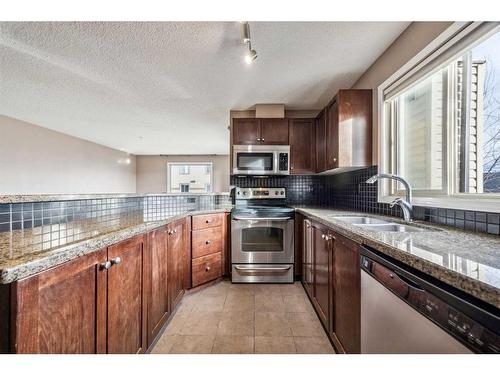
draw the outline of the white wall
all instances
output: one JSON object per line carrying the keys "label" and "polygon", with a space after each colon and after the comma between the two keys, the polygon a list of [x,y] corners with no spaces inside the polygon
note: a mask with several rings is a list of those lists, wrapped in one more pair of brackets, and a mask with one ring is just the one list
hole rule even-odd
{"label": "white wall", "polygon": [[[135,162],[135,156],[87,141],[57,132],[5,116],[0,115],[0,194],[42,194],[117,193],[135,193],[136,189]],[[128,165],[127,159],[131,160]]]}
{"label": "white wall", "polygon": [[379,57],[362,75],[352,87],[354,89],[373,89],[373,159],[375,164],[378,164],[378,139],[377,135],[378,127],[378,100],[377,91],[378,87],[401,67],[415,56],[449,27],[454,23],[452,22],[413,22]]}
{"label": "white wall", "polygon": [[180,155],[173,156],[143,155],[136,156],[137,174],[137,193],[154,193],[167,191],[167,162],[197,162],[208,161],[213,163],[213,192],[229,192],[229,155],[189,155],[184,156]]}

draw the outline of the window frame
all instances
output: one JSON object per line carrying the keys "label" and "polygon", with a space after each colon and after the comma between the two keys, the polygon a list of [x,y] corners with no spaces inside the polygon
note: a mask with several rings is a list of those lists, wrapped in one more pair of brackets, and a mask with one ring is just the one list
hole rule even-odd
{"label": "window frame", "polygon": [[[167,162],[167,177],[166,182],[167,192],[171,194],[188,194],[192,195],[201,194],[209,194],[213,193],[214,173],[214,166],[212,161],[201,161],[197,162]],[[210,176],[210,192],[191,192],[186,193],[178,192],[172,192],[172,189],[170,185],[171,177],[171,167],[176,165],[201,166],[210,167],[211,171]],[[207,174],[205,170],[204,174]],[[180,174],[185,175],[186,174]]]}
{"label": "window frame", "polygon": [[[439,57],[439,51],[447,51],[451,47],[475,32],[485,23],[479,22],[455,22],[452,26],[432,42],[417,55],[380,85],[377,90],[378,121],[380,125],[377,132],[378,148],[379,173],[397,173],[397,139],[395,113],[391,103],[396,96],[406,90],[406,87],[385,99],[384,94],[389,88],[404,80],[406,76],[412,75],[432,64],[433,60]],[[443,132],[443,156],[446,160],[443,166],[443,174],[446,178],[443,182],[443,189],[439,192],[418,190],[414,191],[412,204],[427,207],[437,207],[494,212],[500,212],[500,193],[485,193],[479,194],[459,192],[456,176],[457,170],[457,161],[455,157],[457,150],[457,143],[454,139],[456,131],[455,111],[447,100],[445,113],[446,117]],[[405,191],[397,190],[397,183],[391,180],[379,180],[378,201],[384,203],[391,203],[395,198],[403,195]],[[486,31],[478,38],[461,49],[462,52],[483,41],[500,30],[499,22],[496,26],[486,25]],[[441,63],[410,84],[412,86],[431,75],[449,63]],[[451,80],[448,68],[446,89],[448,95],[454,95],[453,78]],[[447,126],[451,122],[451,127]],[[448,58],[448,62],[452,59]]]}

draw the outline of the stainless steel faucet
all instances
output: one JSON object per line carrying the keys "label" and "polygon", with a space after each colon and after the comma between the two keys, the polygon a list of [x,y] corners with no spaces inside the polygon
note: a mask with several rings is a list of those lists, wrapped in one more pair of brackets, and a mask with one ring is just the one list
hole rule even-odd
{"label": "stainless steel faucet", "polygon": [[373,176],[369,178],[366,182],[372,184],[379,180],[383,178],[392,179],[401,182],[405,188],[406,192],[406,200],[399,197],[394,200],[390,204],[391,209],[395,204],[399,205],[402,209],[405,222],[412,222],[412,216],[413,208],[411,202],[412,195],[411,191],[411,187],[409,183],[403,178],[397,175],[389,174],[385,174],[381,173],[383,174],[378,174]]}

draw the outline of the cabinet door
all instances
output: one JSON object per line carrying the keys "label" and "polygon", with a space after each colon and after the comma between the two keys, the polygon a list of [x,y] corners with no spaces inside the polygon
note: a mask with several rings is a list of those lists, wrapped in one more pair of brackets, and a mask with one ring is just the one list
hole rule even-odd
{"label": "cabinet door", "polygon": [[288,119],[262,119],[261,124],[261,131],[260,136],[261,140],[260,144],[273,145],[289,145],[289,136]]}
{"label": "cabinet door", "polygon": [[107,311],[108,353],[126,353],[131,354],[144,352],[146,347],[146,323],[145,306],[143,296],[143,246],[144,242],[142,236],[137,236],[130,239],[108,247],[108,258],[113,264],[108,271],[108,302]]}
{"label": "cabinet door", "polygon": [[326,170],[326,131],[327,111],[325,108],[316,119],[316,171],[321,172]]}
{"label": "cabinet door", "polygon": [[345,352],[350,353],[360,353],[360,305],[361,301],[360,290],[360,250],[358,244],[340,235],[335,234],[334,249],[334,274],[333,279],[334,293],[332,325],[331,329],[333,334],[340,343]]}
{"label": "cabinet door", "polygon": [[302,242],[302,279],[304,287],[310,296],[311,294],[314,283],[313,254],[313,228],[309,220],[305,219],[303,222],[302,231],[303,229]]}
{"label": "cabinet door", "polygon": [[[338,103],[338,99],[335,99],[333,103],[329,106],[328,113],[328,122],[326,140],[326,170],[332,169],[338,167],[339,163],[339,118]],[[346,142],[349,140],[345,140]]]}
{"label": "cabinet door", "polygon": [[290,144],[290,170],[291,174],[314,173],[316,168],[315,132],[315,123],[314,119],[291,119],[289,128]]}
{"label": "cabinet door", "polygon": [[76,354],[105,353],[106,347],[106,299],[106,271],[99,266],[106,261],[106,250],[101,250],[40,273],[15,283],[13,292],[16,303],[15,309],[14,344],[13,351],[17,353],[41,353],[52,354],[69,353]]}
{"label": "cabinet door", "polygon": [[233,118],[232,136],[234,145],[253,145],[260,144],[260,124],[261,120],[253,118]]}
{"label": "cabinet door", "polygon": [[331,284],[331,268],[332,264],[331,253],[331,242],[328,238],[329,234],[327,228],[316,223],[313,223],[312,232],[313,230],[314,258],[314,279],[313,300],[317,311],[321,320],[325,327],[329,327]]}
{"label": "cabinet door", "polygon": [[169,279],[170,311],[173,311],[175,307],[181,299],[184,292],[184,240],[184,220],[179,220],[167,226],[169,230],[168,241],[168,251]]}
{"label": "cabinet door", "polygon": [[168,283],[168,266],[167,232],[167,228],[164,227],[153,231],[148,234],[147,248],[148,266],[147,277],[149,278],[148,289],[148,344],[151,344],[158,333],[169,316]]}

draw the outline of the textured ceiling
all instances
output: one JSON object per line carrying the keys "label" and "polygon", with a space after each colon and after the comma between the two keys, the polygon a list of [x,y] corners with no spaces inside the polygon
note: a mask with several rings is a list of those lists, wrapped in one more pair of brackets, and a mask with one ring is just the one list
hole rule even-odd
{"label": "textured ceiling", "polygon": [[208,154],[228,152],[228,121],[230,109],[246,109],[257,103],[284,103],[288,109],[317,109],[322,107],[339,88],[348,88],[409,24],[404,22],[250,22],[252,43],[260,56],[250,67],[242,62],[246,47],[240,43],[239,22],[155,22],[135,23],[106,22],[46,23],[16,22],[0,24],[0,113],[114,148],[137,154]]}

